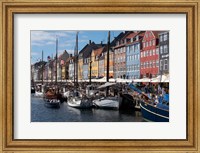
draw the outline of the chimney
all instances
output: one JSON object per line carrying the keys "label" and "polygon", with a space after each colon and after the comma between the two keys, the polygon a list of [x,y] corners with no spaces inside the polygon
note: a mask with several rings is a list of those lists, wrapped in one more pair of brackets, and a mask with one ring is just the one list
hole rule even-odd
{"label": "chimney", "polygon": [[101,41],[101,46],[103,43],[103,41]]}
{"label": "chimney", "polygon": [[89,45],[91,45],[91,40],[89,40]]}
{"label": "chimney", "polygon": [[70,57],[72,57],[72,54],[70,54]]}

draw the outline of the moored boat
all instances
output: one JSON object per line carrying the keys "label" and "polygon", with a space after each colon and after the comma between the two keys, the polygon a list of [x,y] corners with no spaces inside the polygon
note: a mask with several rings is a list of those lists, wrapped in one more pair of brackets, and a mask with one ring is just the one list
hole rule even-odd
{"label": "moored boat", "polygon": [[[122,98],[119,94],[115,96],[111,96],[111,94],[107,94],[106,96],[101,97],[94,100],[93,101],[94,106],[98,107],[96,108],[111,109],[119,109],[120,106],[122,102]],[[98,89],[100,90],[101,89],[107,90],[108,87],[112,88],[110,87],[117,84],[116,83],[112,83],[106,82],[106,83],[102,85],[97,88]]]}
{"label": "moored boat", "polygon": [[85,109],[86,108],[91,108],[93,105],[92,100],[90,98],[84,97],[83,96],[79,91],[73,91],[69,97],[67,102],[70,107]]}
{"label": "moored boat", "polygon": [[141,101],[140,104],[140,106],[143,118],[148,121],[159,122],[169,122],[169,107],[167,103],[165,104],[159,103],[155,104],[146,102],[145,101]]}
{"label": "moored boat", "polygon": [[143,118],[148,121],[159,122],[169,122],[169,94],[167,94],[160,96],[156,95],[152,96],[145,94],[139,89],[132,84],[129,84],[129,87],[140,95],[140,107],[142,114]]}
{"label": "moored boat", "polygon": [[94,100],[93,101],[94,105],[98,108],[107,109],[119,109],[120,104],[122,100],[123,99],[119,99],[118,97],[104,97]]}
{"label": "moored boat", "polygon": [[47,92],[44,97],[43,99],[44,99],[45,104],[43,104],[47,107],[54,108],[59,108],[60,106],[60,101],[55,93],[50,90],[48,91]]}

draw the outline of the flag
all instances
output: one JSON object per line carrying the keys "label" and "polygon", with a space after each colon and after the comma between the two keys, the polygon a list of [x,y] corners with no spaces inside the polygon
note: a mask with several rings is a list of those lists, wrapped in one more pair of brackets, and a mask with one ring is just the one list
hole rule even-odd
{"label": "flag", "polygon": [[49,57],[48,55],[47,60],[50,61],[51,59],[50,55]]}

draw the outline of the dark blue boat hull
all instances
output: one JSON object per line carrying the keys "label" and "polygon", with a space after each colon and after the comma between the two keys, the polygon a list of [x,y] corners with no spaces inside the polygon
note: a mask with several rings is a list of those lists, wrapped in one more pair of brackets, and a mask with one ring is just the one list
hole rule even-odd
{"label": "dark blue boat hull", "polygon": [[146,103],[142,101],[140,102],[140,106],[143,118],[148,121],[159,122],[169,122],[169,110],[162,109],[154,106],[150,104]]}

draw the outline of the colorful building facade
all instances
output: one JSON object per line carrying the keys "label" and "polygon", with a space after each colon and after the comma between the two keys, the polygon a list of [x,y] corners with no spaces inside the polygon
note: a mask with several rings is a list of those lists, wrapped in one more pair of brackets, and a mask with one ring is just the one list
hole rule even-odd
{"label": "colorful building facade", "polygon": [[159,73],[159,50],[158,46],[159,42],[158,31],[146,31],[143,38],[142,42],[143,46],[141,50],[140,59],[140,72],[141,78],[146,77],[150,78],[152,77],[156,77]]}
{"label": "colorful building facade", "polygon": [[167,31],[159,33],[159,59],[160,65],[159,70],[160,74],[168,74],[169,72],[169,33],[170,32]]}

